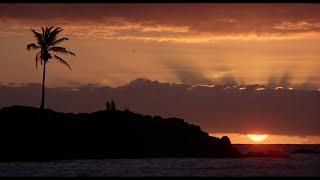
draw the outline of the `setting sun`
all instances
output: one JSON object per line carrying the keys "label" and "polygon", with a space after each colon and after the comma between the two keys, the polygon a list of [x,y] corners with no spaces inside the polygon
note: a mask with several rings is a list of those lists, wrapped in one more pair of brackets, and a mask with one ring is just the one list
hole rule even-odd
{"label": "setting sun", "polygon": [[268,135],[267,134],[249,134],[247,135],[252,141],[259,142],[266,140],[268,137]]}

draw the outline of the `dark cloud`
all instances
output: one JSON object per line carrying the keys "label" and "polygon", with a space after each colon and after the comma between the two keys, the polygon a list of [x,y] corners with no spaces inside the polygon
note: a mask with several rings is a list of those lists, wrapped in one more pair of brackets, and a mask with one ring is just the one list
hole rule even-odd
{"label": "dark cloud", "polygon": [[276,87],[278,83],[277,80],[276,76],[272,75],[269,77],[267,84],[265,85],[270,88]]}
{"label": "dark cloud", "polygon": [[279,86],[284,87],[290,87],[291,85],[291,80],[293,79],[291,75],[289,73],[285,73],[281,78],[279,84]]}
{"label": "dark cloud", "polygon": [[175,73],[178,77],[181,82],[185,84],[193,85],[198,84],[213,84],[213,82],[209,79],[204,76],[199,72],[195,71],[183,70],[183,69],[181,70],[176,70]]}
{"label": "dark cloud", "polygon": [[218,34],[249,33],[254,33],[261,35],[268,33],[312,32],[320,30],[320,5],[316,4],[262,4],[257,4],[0,4],[0,16],[3,22],[10,18],[19,19],[24,21],[28,20],[35,21],[41,20],[52,21],[59,20],[63,22],[68,21],[85,21],[93,23],[105,23],[109,17],[113,19],[107,22],[113,25],[121,24],[124,20],[134,23],[138,22],[147,25],[153,25],[158,24],[178,26],[188,26],[192,32],[196,33],[201,32],[209,32]]}
{"label": "dark cloud", "polygon": [[306,78],[301,84],[297,85],[297,88],[306,90],[310,90],[320,88],[316,85],[318,84],[318,78],[315,76],[310,76]]}
{"label": "dark cloud", "polygon": [[318,89],[317,88],[317,87],[314,83],[306,81],[302,83],[297,86],[297,88],[304,90]]}
{"label": "dark cloud", "polygon": [[[179,79],[181,83],[189,85],[211,85],[216,84],[229,85],[237,85],[238,83],[234,77],[230,74],[226,74],[216,78],[210,78],[204,75],[204,73],[198,68],[193,64],[190,64],[190,62],[182,61],[183,63],[171,61],[165,61],[165,66]],[[229,67],[221,65],[212,68],[210,68],[212,72],[222,73],[230,71]]]}
{"label": "dark cloud", "polygon": [[205,84],[214,84],[214,82],[201,73],[201,71],[195,67],[191,65],[187,65],[187,64],[185,61],[184,64],[180,63],[176,63],[172,61],[167,61],[165,65],[167,66],[167,68],[173,72],[181,82],[181,83],[190,85]]}
{"label": "dark cloud", "polygon": [[226,75],[224,76],[223,76],[217,80],[219,84],[228,85],[228,86],[232,85],[236,85],[238,84],[234,77],[231,75]]}
{"label": "dark cloud", "polygon": [[[236,87],[225,88],[219,85],[213,87],[207,86],[199,86],[193,88],[189,85],[165,83],[161,83],[144,79],[138,79],[126,85],[114,88],[97,86],[92,85],[68,88],[47,88],[47,107],[51,108],[57,111],[72,112],[90,112],[100,110],[105,108],[105,102],[111,99],[115,99],[118,107],[122,109],[128,108],[133,111],[155,115],[161,115],[167,117],[172,116],[184,118],[189,122],[200,125],[203,129],[211,133],[216,133],[220,132],[229,133],[236,133],[259,132],[274,134],[291,135],[320,135],[320,113],[319,109],[320,97],[320,91],[300,90],[289,90],[285,89],[281,90],[267,89],[260,91],[254,90],[258,87],[257,85],[247,86],[247,89],[240,90]],[[0,86],[0,107],[17,104],[24,105],[38,106],[40,101],[40,94],[41,86],[38,84],[19,86]]]}
{"label": "dark cloud", "polygon": [[266,86],[270,88],[281,87],[288,88],[292,86],[293,85],[292,82],[293,78],[291,74],[289,73],[284,73],[280,76],[272,75],[270,76],[268,81],[266,85]]}

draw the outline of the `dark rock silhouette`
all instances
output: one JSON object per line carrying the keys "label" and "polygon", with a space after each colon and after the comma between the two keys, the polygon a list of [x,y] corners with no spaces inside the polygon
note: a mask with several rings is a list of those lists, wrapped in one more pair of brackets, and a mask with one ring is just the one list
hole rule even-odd
{"label": "dark rock silhouette", "polygon": [[242,154],[233,148],[228,137],[218,138],[209,136],[207,133],[202,131],[199,126],[189,124],[178,118],[169,118],[165,119],[159,116],[151,116],[138,114],[134,113],[129,110],[122,111],[118,110],[76,114],[72,113],[62,113],[53,111],[49,109],[42,111],[38,108],[21,106],[14,106],[10,107],[6,107],[0,110],[0,142],[1,140],[0,157],[0,161],[35,161],[57,159],[108,158],[129,158],[160,157],[242,157]]}

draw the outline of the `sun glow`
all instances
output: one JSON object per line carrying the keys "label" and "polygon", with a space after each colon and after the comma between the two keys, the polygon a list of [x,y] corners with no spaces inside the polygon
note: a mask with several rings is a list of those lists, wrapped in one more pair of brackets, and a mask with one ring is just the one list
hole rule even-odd
{"label": "sun glow", "polygon": [[269,137],[268,136],[267,134],[247,134],[247,135],[252,141],[256,142],[260,142],[265,140]]}

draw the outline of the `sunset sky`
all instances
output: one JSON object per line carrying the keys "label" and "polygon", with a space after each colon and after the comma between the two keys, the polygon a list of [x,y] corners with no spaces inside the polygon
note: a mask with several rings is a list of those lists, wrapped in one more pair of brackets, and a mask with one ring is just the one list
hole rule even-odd
{"label": "sunset sky", "polygon": [[[145,78],[161,82],[180,83],[191,85],[200,84],[215,84],[233,82],[240,84],[260,84],[287,87],[301,88],[320,91],[320,4],[32,4],[0,4],[0,45],[1,49],[0,58],[0,85],[15,84],[40,83],[42,79],[42,73],[41,68],[35,69],[35,53],[26,50],[26,44],[35,41],[30,28],[40,31],[40,27],[48,25],[60,26],[65,30],[60,34],[71,39],[63,44],[76,54],[76,57],[65,57],[72,67],[72,71],[56,62],[50,62],[47,73],[47,87],[76,87],[91,84],[116,87],[121,86],[137,78]],[[317,134],[313,134],[309,139],[302,138],[298,135],[294,135],[292,142],[309,143],[320,143],[320,139]],[[236,141],[244,143],[252,141],[245,139]],[[279,142],[286,142],[285,135]],[[236,134],[235,139],[242,134]],[[270,136],[269,141],[274,137]]]}

